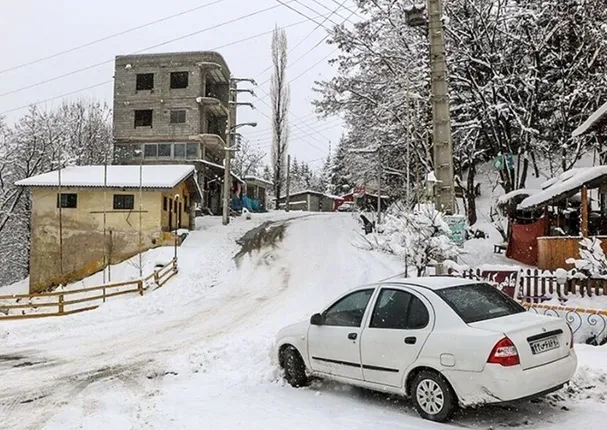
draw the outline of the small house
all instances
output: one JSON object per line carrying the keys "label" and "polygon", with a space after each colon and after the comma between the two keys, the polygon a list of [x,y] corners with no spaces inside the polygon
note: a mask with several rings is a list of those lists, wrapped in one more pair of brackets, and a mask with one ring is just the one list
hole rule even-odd
{"label": "small house", "polygon": [[253,176],[247,176],[242,178],[243,180],[243,188],[240,193],[236,194],[232,201],[232,209],[237,210],[244,208],[252,212],[263,212],[267,211],[267,191],[273,186],[272,182]]}
{"label": "small house", "polygon": [[[354,202],[358,206],[364,209],[375,211],[377,211],[378,201],[378,195],[373,193],[365,192],[358,194],[351,192],[347,194],[342,196],[343,200],[349,202]],[[383,211],[387,209],[391,202],[390,197],[386,195],[382,195],[379,200],[381,204],[381,210]]]}
{"label": "small house", "polygon": [[[337,196],[333,196],[319,192],[310,190],[306,190],[290,194],[289,199],[289,208],[292,210],[299,210],[315,212],[330,212],[335,211],[338,205],[343,199]],[[286,196],[279,197],[279,208],[285,208],[286,204]]]}
{"label": "small house", "polygon": [[191,228],[195,219],[192,214],[194,201],[200,201],[201,193],[195,178],[194,166],[182,165],[156,165],[122,166],[92,166],[70,167],[18,181],[16,185],[30,188],[32,198],[30,264],[30,292],[35,293],[53,286],[79,280],[96,272],[110,264],[116,264],[150,248],[172,243],[175,237],[169,232],[182,228]]}

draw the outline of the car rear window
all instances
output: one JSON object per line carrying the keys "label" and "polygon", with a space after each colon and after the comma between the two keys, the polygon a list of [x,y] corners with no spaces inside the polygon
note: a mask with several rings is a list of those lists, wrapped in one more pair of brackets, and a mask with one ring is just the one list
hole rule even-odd
{"label": "car rear window", "polygon": [[480,283],[446,288],[435,291],[437,295],[443,299],[461,318],[467,324],[506,316],[519,313],[526,312],[525,308],[512,299],[488,284]]}

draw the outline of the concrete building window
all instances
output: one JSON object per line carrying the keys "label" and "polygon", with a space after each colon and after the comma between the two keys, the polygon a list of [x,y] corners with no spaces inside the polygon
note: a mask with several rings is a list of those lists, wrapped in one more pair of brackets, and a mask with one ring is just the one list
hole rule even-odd
{"label": "concrete building window", "polygon": [[144,158],[156,158],[158,155],[158,148],[156,144],[145,144],[144,149]]}
{"label": "concrete building window", "polygon": [[170,123],[173,124],[182,124],[186,123],[186,111],[184,110],[172,110],[170,113]]}
{"label": "concrete building window", "polygon": [[171,149],[172,145],[170,143],[166,144],[158,144],[158,157],[166,158],[170,158],[171,156]]}
{"label": "concrete building window", "polygon": [[63,194],[57,194],[57,208],[61,207],[62,208],[77,208],[77,194],[69,193],[71,194],[67,194],[61,193]]}
{"label": "concrete building window", "polygon": [[136,89],[137,91],[141,91],[152,90],[154,87],[154,74],[152,73],[147,73],[143,74],[137,74],[136,79]]}
{"label": "concrete building window", "polygon": [[189,81],[189,72],[185,71],[186,72],[172,72],[170,75],[170,89],[183,89],[188,87]]}
{"label": "concrete building window", "polygon": [[152,127],[153,119],[153,110],[135,110],[135,115],[134,126],[135,128],[140,127]]}
{"label": "concrete building window", "polygon": [[186,144],[184,143],[175,143],[173,147],[174,158],[178,158],[182,159],[186,158]]}
{"label": "concrete building window", "polygon": [[132,210],[134,207],[134,195],[113,195],[113,210]]}
{"label": "concrete building window", "polygon": [[199,158],[198,154],[199,144],[195,143],[189,143],[191,144],[187,144],[187,158],[190,159],[195,159]]}

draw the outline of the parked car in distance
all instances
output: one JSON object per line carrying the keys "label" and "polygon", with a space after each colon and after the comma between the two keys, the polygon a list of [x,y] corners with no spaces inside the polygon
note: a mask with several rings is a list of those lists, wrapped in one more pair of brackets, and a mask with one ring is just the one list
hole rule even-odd
{"label": "parked car in distance", "polygon": [[337,207],[337,211],[342,212],[352,212],[356,210],[356,205],[352,202],[350,202],[346,201],[339,206]]}
{"label": "parked car in distance", "polygon": [[448,277],[427,277],[398,279],[357,288],[346,293],[308,321],[286,327],[277,334],[277,356],[287,381],[294,387],[305,386],[312,377],[329,379],[370,389],[394,393],[411,398],[417,411],[423,418],[441,422],[448,421],[457,407],[468,407],[536,397],[558,390],[572,378],[578,365],[573,345],[573,333],[565,320],[528,312],[518,303],[487,283]]}

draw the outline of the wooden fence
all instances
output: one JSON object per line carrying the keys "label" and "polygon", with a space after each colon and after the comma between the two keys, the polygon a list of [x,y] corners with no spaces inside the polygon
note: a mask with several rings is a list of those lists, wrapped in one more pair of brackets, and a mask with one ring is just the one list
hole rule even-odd
{"label": "wooden fence", "polygon": [[[79,289],[35,294],[0,296],[0,321],[9,320],[28,319],[70,315],[96,309],[109,298],[130,294],[136,294],[143,295],[145,291],[155,286],[159,288],[163,286],[174,276],[178,273],[177,259],[173,259],[170,263],[156,270],[146,278]],[[15,310],[21,310],[20,314],[10,313]]]}
{"label": "wooden fence", "polygon": [[607,296],[607,279],[575,278],[575,271],[570,272],[570,277],[563,283],[559,283],[554,273],[535,269],[501,270],[483,270],[479,268],[451,274],[469,279],[484,280],[494,284],[513,297],[526,302],[535,303],[545,301],[555,296],[565,302],[570,294],[579,295],[583,297]]}

